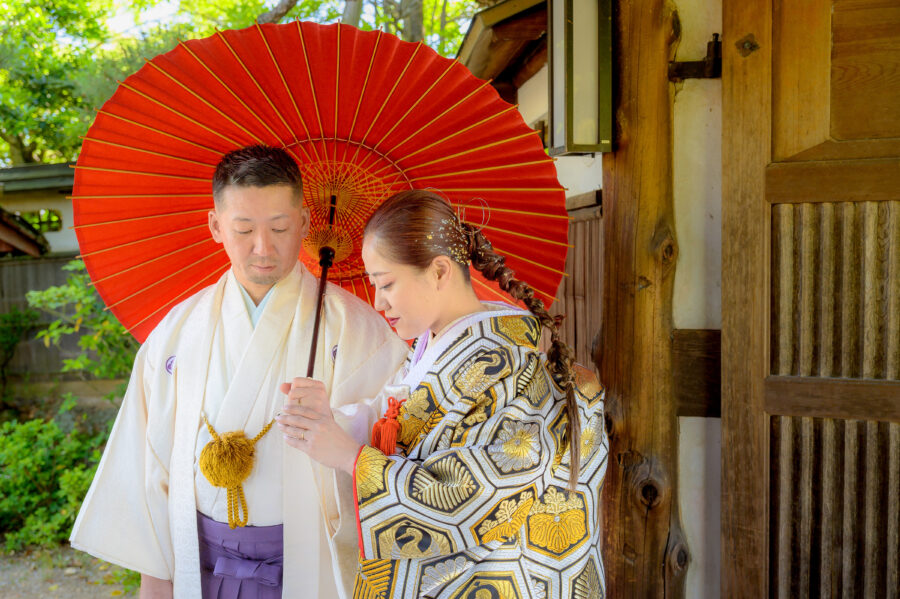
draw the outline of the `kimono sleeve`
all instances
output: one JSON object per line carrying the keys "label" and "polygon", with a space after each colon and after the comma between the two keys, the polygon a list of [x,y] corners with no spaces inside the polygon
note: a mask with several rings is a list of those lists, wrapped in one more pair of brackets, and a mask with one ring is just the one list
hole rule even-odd
{"label": "kimono sleeve", "polygon": [[[170,449],[154,447],[150,419],[159,420],[159,426],[164,427],[173,414],[166,406],[165,398],[155,397],[155,370],[148,361],[148,344],[144,344],[138,352],[125,396],[91,486],[82,504],[70,538],[73,547],[115,564],[162,579],[173,579],[174,563],[168,516],[168,469]],[[171,432],[161,435],[165,439]]]}
{"label": "kimono sleeve", "polygon": [[[522,529],[534,501],[542,495],[552,476],[550,467],[556,456],[557,444],[551,431],[551,421],[560,411],[537,409],[524,398],[517,396],[515,378],[508,371],[492,380],[489,371],[481,370],[476,397],[460,397],[453,409],[432,429],[453,438],[451,442],[438,442],[439,449],[419,460],[395,455],[386,456],[376,449],[365,445],[359,454],[354,471],[359,541],[362,559],[419,559],[451,554],[481,545],[499,546]],[[502,357],[488,353],[483,356],[485,363],[495,363]]]}

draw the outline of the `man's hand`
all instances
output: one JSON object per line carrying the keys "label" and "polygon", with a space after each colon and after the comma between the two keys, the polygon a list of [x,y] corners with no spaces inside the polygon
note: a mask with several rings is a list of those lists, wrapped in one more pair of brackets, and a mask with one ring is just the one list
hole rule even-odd
{"label": "man's hand", "polygon": [[328,467],[343,470],[352,476],[360,445],[335,422],[325,391],[324,383],[315,380],[297,377],[292,382],[282,384],[281,389],[288,397],[280,415],[276,417],[276,421],[288,445],[305,452],[314,460]]}
{"label": "man's hand", "polygon": [[173,599],[173,586],[171,581],[157,578],[145,574],[141,574],[141,584],[140,588],[139,599]]}

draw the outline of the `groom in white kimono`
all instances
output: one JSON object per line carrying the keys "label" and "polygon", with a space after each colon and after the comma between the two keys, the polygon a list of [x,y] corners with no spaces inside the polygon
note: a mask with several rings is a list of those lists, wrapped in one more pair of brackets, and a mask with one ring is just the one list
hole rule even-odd
{"label": "groom in white kimono", "polygon": [[[279,387],[306,372],[315,310],[317,279],[296,260],[309,227],[309,212],[303,205],[299,167],[284,150],[254,145],[225,155],[212,178],[215,207],[208,215],[213,240],[223,245],[232,265],[218,282],[175,306],[141,345],[117,420],[71,536],[72,546],[142,574],[141,597],[273,597],[350,598],[359,558],[351,478],[311,462],[305,454],[287,446],[276,427],[267,427],[287,398]],[[408,349],[374,310],[354,296],[329,283],[326,293],[313,378],[324,381],[334,406],[377,395],[387,376],[397,370]],[[241,431],[249,441],[263,433],[253,446],[252,470],[239,487],[213,486],[200,455],[211,439],[232,431]],[[270,552],[257,556],[244,555],[242,544]]]}

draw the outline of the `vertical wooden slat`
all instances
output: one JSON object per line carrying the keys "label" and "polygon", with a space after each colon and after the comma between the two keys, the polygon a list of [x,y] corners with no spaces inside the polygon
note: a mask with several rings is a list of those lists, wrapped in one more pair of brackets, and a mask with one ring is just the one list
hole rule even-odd
{"label": "vertical wooden slat", "polygon": [[888,426],[887,459],[887,499],[884,511],[886,519],[886,544],[885,593],[886,597],[895,599],[900,596],[900,424],[891,422]]}
{"label": "vertical wooden slat", "polygon": [[819,305],[819,318],[818,337],[819,355],[817,372],[819,376],[828,377],[833,376],[834,370],[835,343],[834,326],[835,294],[835,245],[836,241],[835,230],[835,212],[833,203],[822,203],[817,206],[820,218],[821,236],[820,248],[821,280],[821,288],[818,299]]}
{"label": "vertical wooden slat", "polygon": [[788,599],[791,595],[790,585],[793,553],[792,546],[793,503],[792,499],[793,473],[793,436],[790,417],[774,417],[775,436],[778,446],[773,460],[777,474],[776,523],[776,531],[777,537],[774,560],[774,564],[777,574],[775,581],[774,594],[777,599]]}
{"label": "vertical wooden slat", "polygon": [[800,459],[799,486],[798,490],[799,498],[799,508],[798,519],[799,537],[797,545],[799,552],[799,560],[797,570],[791,578],[796,578],[800,596],[808,593],[810,588],[810,570],[812,539],[813,509],[812,511],[813,473],[817,460],[813,447],[813,425],[812,418],[801,418],[800,423]]}
{"label": "vertical wooden slat", "polygon": [[795,292],[794,285],[794,207],[790,205],[777,205],[773,211],[773,254],[776,261],[773,283],[775,287],[774,315],[777,334],[777,345],[774,349],[775,357],[775,374],[788,375],[793,373],[794,321],[793,309]]}
{"label": "vertical wooden slat", "polygon": [[886,273],[885,346],[885,378],[895,380],[900,379],[900,201],[888,203],[887,209],[888,237],[887,244],[888,252]]}
{"label": "vertical wooden slat", "polygon": [[819,274],[816,258],[817,254],[818,223],[815,217],[815,205],[805,202],[794,209],[799,213],[799,255],[795,261],[799,276],[799,295],[795,321],[798,325],[797,346],[797,364],[794,372],[802,377],[814,374],[813,369],[815,346],[815,326],[817,322],[816,282]]}
{"label": "vertical wooden slat", "polygon": [[820,555],[819,586],[818,590],[822,599],[830,599],[836,595],[839,559],[835,564],[835,557],[836,551],[840,544],[836,529],[840,508],[837,463],[836,425],[834,419],[824,419],[822,426],[822,494],[821,501],[822,505],[821,518],[819,525],[821,540],[819,547]]}
{"label": "vertical wooden slat", "polygon": [[859,450],[858,427],[858,421],[847,421],[845,425],[844,448],[844,470],[842,528],[842,536],[843,540],[841,554],[842,563],[841,568],[842,572],[841,591],[843,597],[854,597],[857,589],[857,547],[855,542],[859,515],[857,490],[858,480],[858,454]]}
{"label": "vertical wooden slat", "polygon": [[840,376],[845,377],[857,377],[859,372],[858,364],[859,330],[858,301],[859,293],[858,242],[856,205],[852,203],[840,203],[842,216],[841,247],[841,290],[840,294],[841,308],[841,338],[840,342],[841,352],[841,365]]}
{"label": "vertical wooden slat", "polygon": [[864,527],[862,534],[864,541],[863,589],[865,597],[876,597],[880,572],[879,561],[883,557],[880,541],[884,532],[884,528],[880,526],[881,518],[880,507],[882,491],[880,477],[881,472],[879,438],[879,422],[867,421],[865,425],[865,467],[863,472],[865,493],[864,506]]}
{"label": "vertical wooden slat", "polygon": [[878,204],[874,202],[865,202],[861,204],[862,213],[862,266],[860,273],[862,280],[862,317],[861,338],[862,353],[861,374],[862,378],[875,378],[877,371],[877,362],[880,316],[878,312],[879,296],[878,272],[877,268],[878,260]]}

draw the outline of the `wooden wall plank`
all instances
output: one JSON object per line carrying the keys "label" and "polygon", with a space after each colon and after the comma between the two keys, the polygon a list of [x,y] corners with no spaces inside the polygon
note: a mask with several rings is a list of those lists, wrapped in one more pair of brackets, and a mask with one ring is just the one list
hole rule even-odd
{"label": "wooden wall plank", "polygon": [[772,93],[773,97],[773,132],[774,160],[781,160],[827,140],[829,136],[829,117],[827,108],[830,98],[828,70],[817,66],[829,64],[831,49],[831,0],[807,0],[798,4],[784,0],[774,2],[773,33],[774,56]]}
{"label": "wooden wall plank", "polygon": [[764,399],[763,381],[769,369],[768,333],[770,290],[768,281],[770,225],[769,207],[765,198],[765,166],[771,162],[772,52],[772,3],[723,0],[723,155],[722,356],[722,548],[721,593],[723,597],[757,599],[766,595],[768,587],[767,505],[768,489],[768,421],[763,411]]}

